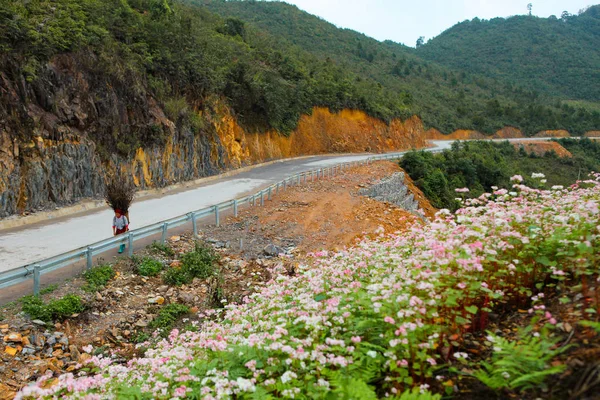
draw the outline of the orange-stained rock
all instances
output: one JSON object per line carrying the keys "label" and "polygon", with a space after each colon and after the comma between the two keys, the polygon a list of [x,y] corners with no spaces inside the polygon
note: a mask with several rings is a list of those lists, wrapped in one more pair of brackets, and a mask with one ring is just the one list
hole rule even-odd
{"label": "orange-stained rock", "polygon": [[5,353],[11,356],[15,356],[17,353],[18,349],[10,346],[6,346],[4,350]]}
{"label": "orange-stained rock", "polygon": [[315,107],[310,115],[303,115],[300,119],[297,129],[286,136],[274,131],[269,131],[264,133],[248,132],[240,126],[226,108],[222,106],[220,119],[214,122],[215,127],[227,155],[231,167],[237,167],[269,160],[325,153],[382,152],[407,149],[427,146],[422,124],[419,118],[412,117],[405,121],[393,120],[389,125],[358,110],[343,110],[338,113],[333,113],[327,108]]}

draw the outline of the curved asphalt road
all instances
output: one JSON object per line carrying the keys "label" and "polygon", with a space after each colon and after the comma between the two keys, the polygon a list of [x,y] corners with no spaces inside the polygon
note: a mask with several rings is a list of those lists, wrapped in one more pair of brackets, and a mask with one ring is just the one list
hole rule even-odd
{"label": "curved asphalt road", "polygon": [[[346,162],[367,159],[371,154],[344,156],[318,156],[286,161],[265,166],[258,166],[251,170],[217,180],[202,186],[152,199],[142,199],[134,203],[130,210],[132,229],[139,228],[209,206],[240,197],[282,180],[297,173]],[[112,236],[112,210],[108,209],[93,211],[83,215],[58,218],[39,223],[0,232],[0,273],[21,266],[31,264],[56,255],[82,247]],[[433,141],[434,147],[424,149],[430,151],[449,148],[453,141]]]}

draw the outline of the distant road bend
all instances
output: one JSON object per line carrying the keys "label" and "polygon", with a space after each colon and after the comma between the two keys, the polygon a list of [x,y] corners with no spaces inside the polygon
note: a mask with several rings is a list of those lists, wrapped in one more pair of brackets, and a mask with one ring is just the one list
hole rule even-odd
{"label": "distant road bend", "polygon": [[[348,156],[317,156],[294,160],[290,160],[255,168],[229,177],[218,178],[209,184],[161,197],[134,202],[130,211],[132,222],[132,228],[139,228],[242,196],[301,172],[342,163],[366,159],[373,154],[361,154]],[[91,244],[112,236],[112,209],[90,211],[88,214],[53,219],[43,222],[0,232],[0,272],[37,262],[47,258]],[[435,151],[450,148],[453,141],[433,141],[434,146],[424,150]],[[510,139],[510,141],[520,141],[529,139]],[[548,140],[553,138],[536,139],[534,140]]]}

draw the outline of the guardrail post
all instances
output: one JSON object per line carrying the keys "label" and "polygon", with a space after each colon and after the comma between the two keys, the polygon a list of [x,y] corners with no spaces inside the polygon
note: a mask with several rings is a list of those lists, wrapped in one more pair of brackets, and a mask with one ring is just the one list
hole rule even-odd
{"label": "guardrail post", "polygon": [[197,223],[194,211],[190,215],[192,221],[193,231],[194,236],[198,236]]}
{"label": "guardrail post", "polygon": [[40,291],[40,266],[41,265],[38,264],[34,265],[33,281],[34,279],[33,286],[33,290],[35,296],[39,295]]}
{"label": "guardrail post", "polygon": [[284,179],[283,182],[283,190],[286,190],[287,186],[287,179]]}
{"label": "guardrail post", "polygon": [[167,224],[165,221],[162,226],[162,230],[161,243],[165,245],[167,233]]}
{"label": "guardrail post", "polygon": [[133,244],[134,242],[133,233],[129,232],[128,239],[128,256],[131,257],[132,257],[134,252],[134,248]]}
{"label": "guardrail post", "polygon": [[220,225],[219,209],[218,205],[215,205],[215,218],[216,226],[219,227]]}
{"label": "guardrail post", "polygon": [[233,204],[233,209],[234,217],[238,218],[238,206],[237,199],[234,199]]}
{"label": "guardrail post", "polygon": [[93,252],[91,247],[88,247],[87,250],[87,261],[86,266],[87,270],[90,270],[92,267],[92,258]]}
{"label": "guardrail post", "polygon": [[300,175],[297,175],[297,185],[300,185],[300,179],[301,181]]}
{"label": "guardrail post", "polygon": [[264,206],[264,191],[261,191],[260,194],[260,205],[263,206]]}
{"label": "guardrail post", "polygon": [[272,199],[272,187],[269,187],[268,192],[268,200],[271,201]]}

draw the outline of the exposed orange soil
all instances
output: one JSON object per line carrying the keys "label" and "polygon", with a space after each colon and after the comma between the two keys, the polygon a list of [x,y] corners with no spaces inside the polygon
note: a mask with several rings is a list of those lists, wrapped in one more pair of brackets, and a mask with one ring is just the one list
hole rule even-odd
{"label": "exposed orange soil", "polygon": [[[313,251],[321,249],[338,249],[355,243],[356,239],[373,234],[381,226],[386,233],[402,231],[420,218],[394,205],[376,201],[358,194],[359,189],[402,170],[395,162],[378,162],[367,166],[359,166],[343,172],[333,177],[292,187],[276,196],[263,207],[255,207],[241,212],[238,218],[230,218],[229,223],[234,224],[238,221],[251,221],[247,229],[270,239],[283,238],[295,238],[298,249],[304,251]],[[433,215],[436,211],[408,177],[406,181],[427,216]]]}
{"label": "exposed orange soil", "polygon": [[460,129],[448,134],[444,134],[433,128],[428,130],[425,134],[425,138],[432,140],[462,140],[485,139],[498,139],[519,138],[523,138],[524,136],[520,130],[516,128],[507,126],[499,130],[492,135],[486,135],[480,132],[473,130],[468,130]]}
{"label": "exposed orange soil", "polygon": [[544,130],[546,131],[541,131],[534,136],[537,137],[557,137],[566,138],[570,137],[570,135],[568,131],[564,130]]}
{"label": "exposed orange soil", "polygon": [[553,151],[561,158],[571,158],[572,154],[560,144],[556,142],[544,141],[532,141],[534,142],[520,143],[513,143],[513,145],[517,150],[523,147],[528,154],[532,153],[541,156],[542,156],[548,152]]}
{"label": "exposed orange soil", "polygon": [[382,152],[427,146],[422,123],[418,117],[414,116],[403,121],[395,119],[388,124],[381,120],[369,116],[362,111],[346,109],[334,114],[327,108],[315,106],[310,115],[302,115],[296,129],[286,136],[274,131],[268,131],[263,133],[247,131],[239,125],[227,107],[223,106],[218,111],[219,116],[214,118],[212,122],[226,153],[229,165],[236,167],[268,160],[327,153],[370,152]]}

